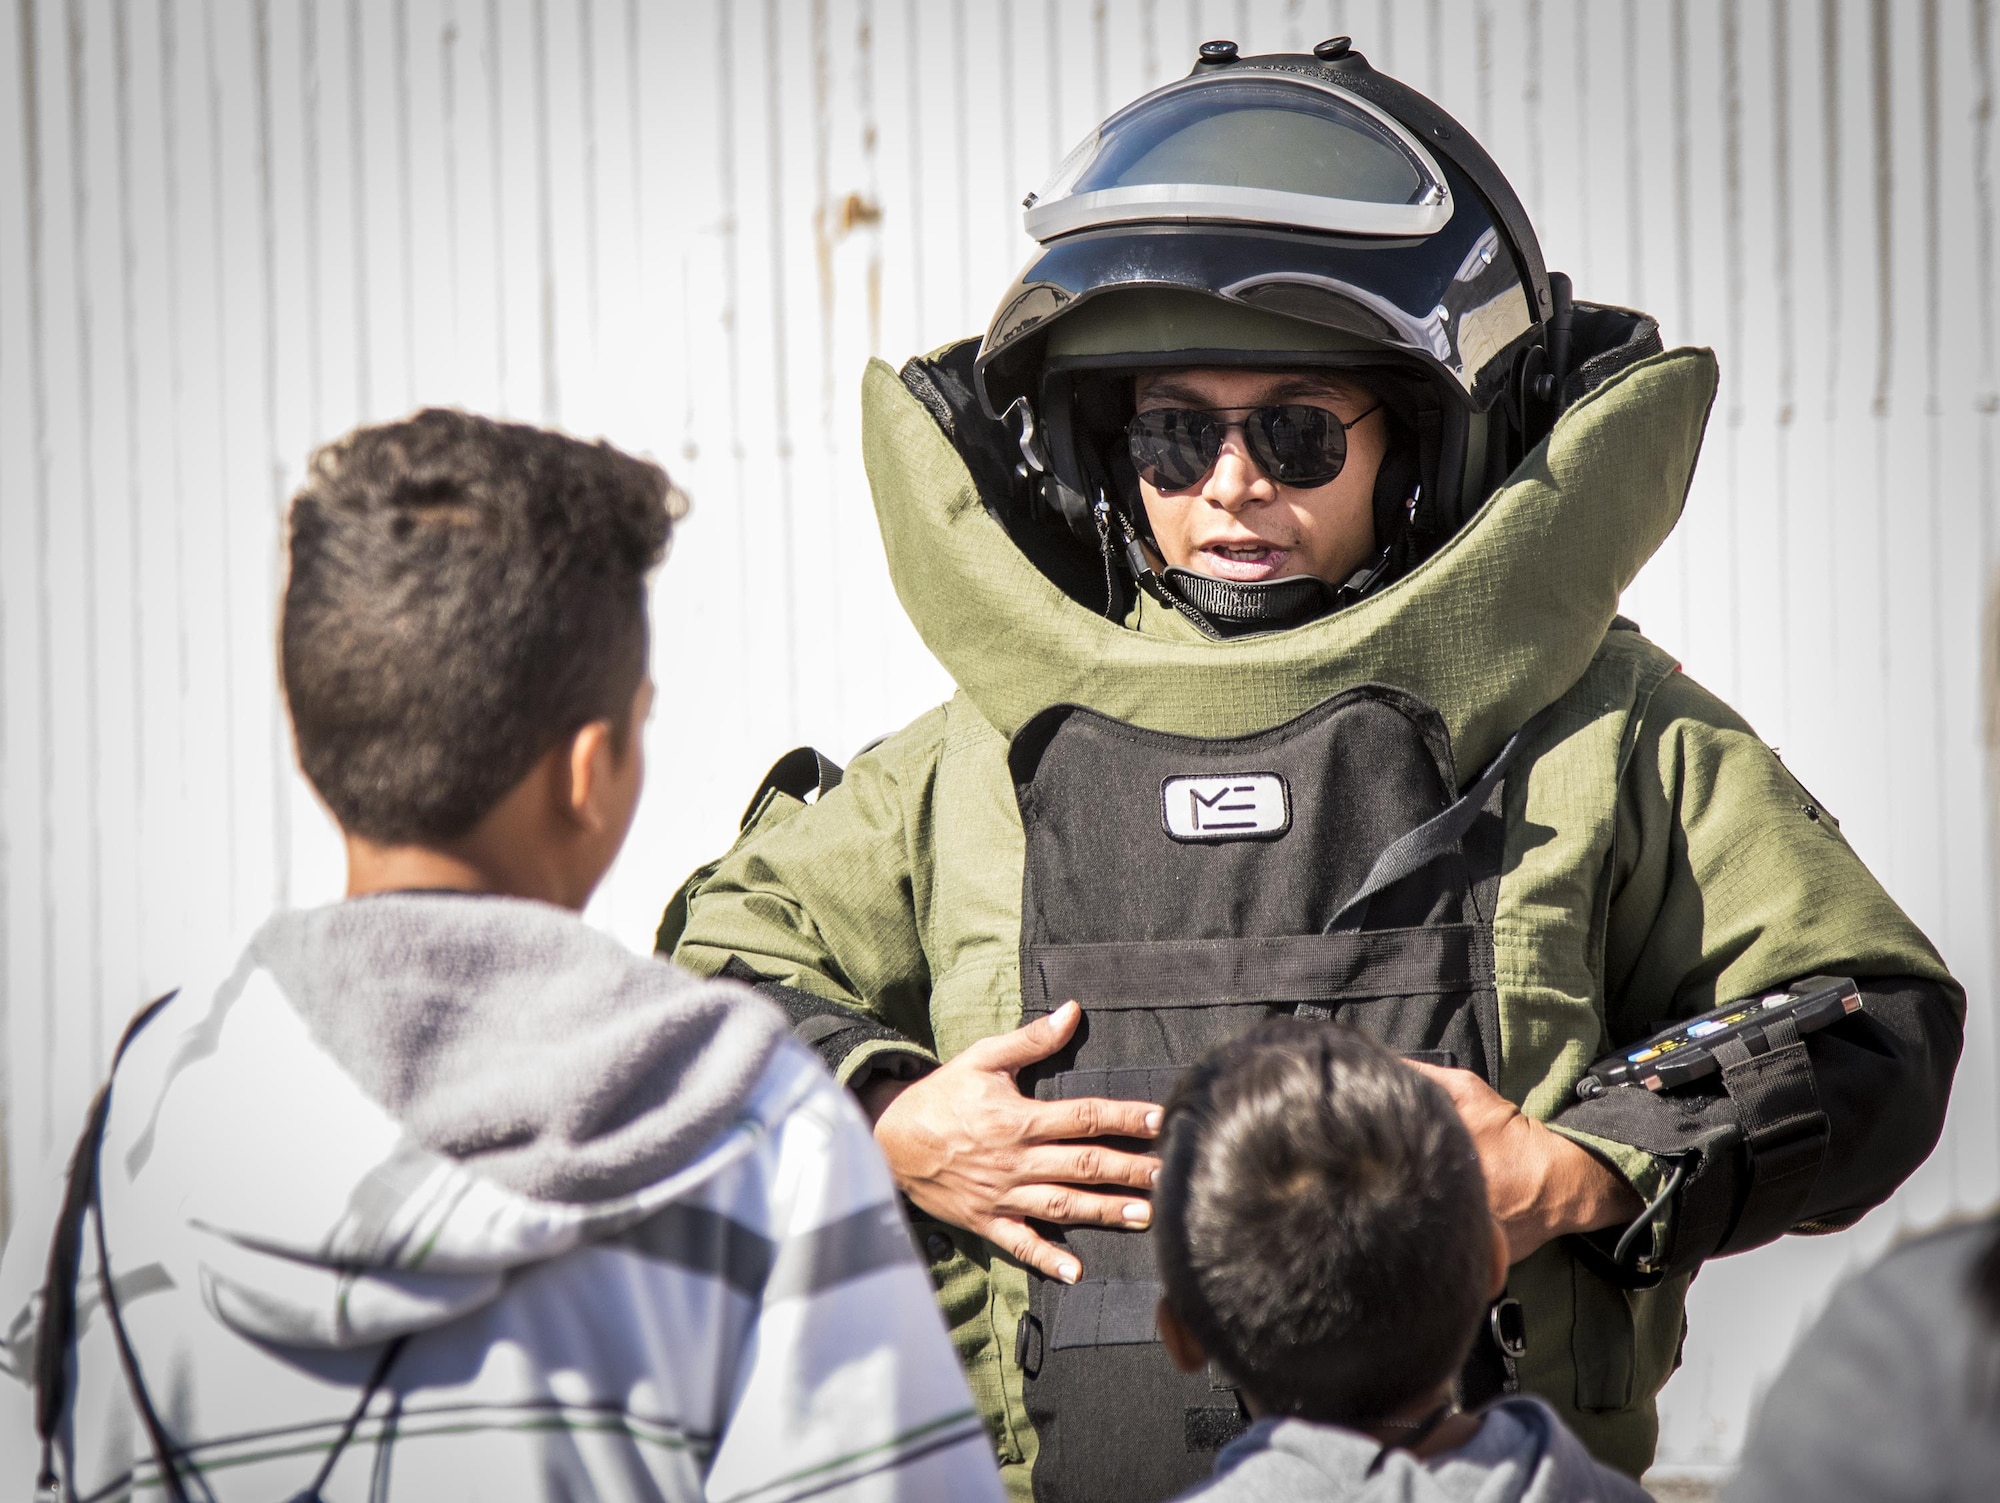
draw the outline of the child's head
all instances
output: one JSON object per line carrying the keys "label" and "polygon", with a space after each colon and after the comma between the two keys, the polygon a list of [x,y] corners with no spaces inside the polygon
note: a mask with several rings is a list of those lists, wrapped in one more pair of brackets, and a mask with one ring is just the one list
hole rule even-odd
{"label": "child's head", "polygon": [[619,827],[599,832],[583,863],[613,855],[625,829],[612,804],[637,795],[635,714],[649,685],[646,577],[662,558],[681,501],[661,469],[603,444],[436,408],[397,422],[359,429],[317,451],[289,513],[289,570],[281,632],[282,674],[302,769],[350,839],[377,848],[438,848],[464,841],[544,765],[557,799],[585,784],[591,821]]}
{"label": "child's head", "polygon": [[1154,1196],[1155,1245],[1164,1288],[1163,1333],[1184,1361],[1211,1357],[1267,1413],[1356,1426],[1391,1416],[1440,1390],[1459,1370],[1503,1271],[1475,1148],[1447,1096],[1382,1046],[1352,1027],[1278,1018],[1215,1050],[1185,1078],[1168,1104],[1159,1149],[1163,1165]]}

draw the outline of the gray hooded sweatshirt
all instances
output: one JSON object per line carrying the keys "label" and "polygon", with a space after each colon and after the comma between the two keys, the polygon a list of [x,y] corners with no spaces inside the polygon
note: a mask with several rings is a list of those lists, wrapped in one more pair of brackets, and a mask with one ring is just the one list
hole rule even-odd
{"label": "gray hooded sweatshirt", "polygon": [[[275,916],[226,971],[190,983],[138,1036],[118,1068],[100,1161],[111,1278],[143,1377],[191,1497],[267,1500],[295,1495],[319,1469],[351,1415],[361,1418],[322,1495],[344,1499],[860,1499],[999,1498],[992,1456],[866,1121],[770,1005],[747,989],[633,955],[565,910],[522,900],[407,893]],[[57,1455],[69,1498],[159,1497],[156,1466],[117,1360],[86,1232],[75,1384]],[[35,1464],[30,1391],[37,1308],[61,1177],[53,1165],[0,1263],[0,1454],[24,1495]],[[407,1338],[364,1412],[366,1382],[395,1338]]]}
{"label": "gray hooded sweatshirt", "polygon": [[1219,1454],[1212,1480],[1182,1497],[1204,1503],[1648,1503],[1648,1495],[1632,1479],[1597,1462],[1547,1405],[1535,1398],[1516,1398],[1488,1407],[1476,1435],[1460,1448],[1421,1461],[1401,1449],[1387,1452],[1371,1437],[1335,1427],[1293,1419],[1262,1419]]}

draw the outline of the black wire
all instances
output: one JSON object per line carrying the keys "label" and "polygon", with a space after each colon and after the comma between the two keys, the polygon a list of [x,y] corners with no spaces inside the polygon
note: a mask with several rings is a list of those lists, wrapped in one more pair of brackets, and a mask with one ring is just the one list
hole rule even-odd
{"label": "black wire", "polygon": [[1642,1230],[1648,1227],[1661,1208],[1681,1186],[1686,1174],[1687,1160],[1678,1161],[1662,1189],[1623,1233],[1615,1246],[1612,1256],[1613,1265],[1623,1266],[1626,1254]]}

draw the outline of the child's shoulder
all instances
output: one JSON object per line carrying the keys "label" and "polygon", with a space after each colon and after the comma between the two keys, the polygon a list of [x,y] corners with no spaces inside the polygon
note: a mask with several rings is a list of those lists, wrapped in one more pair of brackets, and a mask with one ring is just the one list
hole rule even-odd
{"label": "child's shoulder", "polygon": [[1506,1468],[1518,1476],[1517,1491],[1506,1496],[1535,1499],[1539,1503],[1649,1503],[1649,1496],[1632,1478],[1597,1460],[1548,1404],[1538,1398],[1522,1395],[1488,1406],[1478,1431],[1461,1447],[1431,1459],[1429,1467],[1451,1499],[1488,1496],[1478,1483]]}

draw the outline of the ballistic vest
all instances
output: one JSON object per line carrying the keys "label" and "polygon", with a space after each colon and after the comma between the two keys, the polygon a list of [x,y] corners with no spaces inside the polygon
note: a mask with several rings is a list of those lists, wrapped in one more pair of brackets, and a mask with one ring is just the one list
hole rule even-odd
{"label": "ballistic vest", "polygon": [[[1077,1036],[1058,1056],[1021,1072],[1021,1087],[1044,1100],[1095,1097],[1165,1102],[1185,1068],[1265,1017],[1282,1012],[1359,1027],[1407,1056],[1474,1071],[1498,1088],[1499,1029],[1492,926],[1504,834],[1501,806],[1507,752],[1464,794],[1440,714],[1410,692],[1363,684],[1273,729],[1241,737],[1197,738],[1146,730],[1073,705],[1039,713],[1012,739],[1008,758],[1025,837],[1020,964],[1023,1023],[1075,998],[1085,1010]],[[1164,1499],[1207,1476],[1217,1450],[1248,1424],[1227,1373],[1179,1374],[1157,1338],[1154,1256],[1148,1235],[1106,1228],[1043,1229],[1078,1254],[1085,1274],[1073,1287],[1035,1275],[1016,1337],[1025,1405],[1040,1440],[1033,1487],[1038,1500]],[[1461,1385],[1467,1400],[1482,1401],[1505,1387],[1483,1347]]]}

